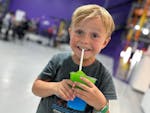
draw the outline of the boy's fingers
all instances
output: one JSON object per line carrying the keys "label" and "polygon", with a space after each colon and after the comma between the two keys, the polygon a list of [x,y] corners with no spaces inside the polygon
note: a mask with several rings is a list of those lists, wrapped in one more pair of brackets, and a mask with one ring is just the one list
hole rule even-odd
{"label": "boy's fingers", "polygon": [[63,91],[64,90],[60,90],[60,94],[59,97],[65,100],[68,100],[68,98]]}
{"label": "boy's fingers", "polygon": [[77,88],[75,88],[74,91],[76,96],[80,97],[81,98],[86,97],[87,96],[87,92],[81,89]]}
{"label": "boy's fingers", "polygon": [[67,84],[71,86],[74,84],[71,80],[66,80]]}
{"label": "boy's fingers", "polygon": [[87,85],[92,88],[94,85],[91,81],[84,77],[80,77],[80,79],[84,81],[86,84]]}
{"label": "boy's fingers", "polygon": [[[65,92],[64,93],[70,98],[74,97],[73,96],[73,91],[71,87],[70,88],[71,84],[73,84],[73,81],[72,83],[68,81],[67,79],[66,82],[64,85],[64,90]],[[71,83],[69,87],[68,83]]]}
{"label": "boy's fingers", "polygon": [[89,87],[87,85],[77,82],[75,82],[75,86],[77,86],[83,90],[86,91],[88,91]]}

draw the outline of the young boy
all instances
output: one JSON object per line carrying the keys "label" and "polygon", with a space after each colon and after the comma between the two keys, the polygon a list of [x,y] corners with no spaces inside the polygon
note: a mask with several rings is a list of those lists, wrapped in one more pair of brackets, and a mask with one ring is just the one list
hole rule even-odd
{"label": "young boy", "polygon": [[[99,54],[102,49],[106,47],[110,40],[110,37],[114,29],[114,23],[112,18],[110,14],[102,7],[97,5],[92,4],[90,5],[85,5],[80,7],[75,10],[72,16],[72,21],[69,29],[70,39],[70,45],[74,54],[63,54],[63,53],[56,55],[52,58],[44,69],[35,81],[32,90],[35,95],[42,97],[38,108],[37,113],[109,113],[108,105],[110,99],[116,99],[116,94],[113,82],[111,76],[107,70],[102,64],[101,62],[96,59],[96,55]],[[80,61],[81,51],[83,49],[85,50],[84,54],[82,71],[86,73],[88,76],[95,77],[97,80],[95,85],[87,79],[82,77],[83,78],[79,78],[86,83],[86,85],[76,82],[75,83],[70,80],[70,72],[78,71]],[[67,107],[67,101],[75,99],[73,98],[78,97],[87,102],[87,106],[84,112],[76,111],[71,109]],[[80,89],[74,87],[76,86],[82,87]]]}

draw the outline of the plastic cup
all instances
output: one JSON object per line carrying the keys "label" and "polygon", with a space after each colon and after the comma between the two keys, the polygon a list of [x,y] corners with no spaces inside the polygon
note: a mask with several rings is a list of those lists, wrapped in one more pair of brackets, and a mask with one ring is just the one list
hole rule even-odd
{"label": "plastic cup", "polygon": [[[74,98],[76,99],[68,101],[67,104],[68,107],[74,109],[74,110],[83,111],[85,110],[86,106],[87,105],[85,101],[77,97]],[[85,84],[87,84],[81,80],[80,77],[84,77],[91,81],[91,82],[95,84],[96,80],[96,78],[88,76],[82,71],[78,71],[76,72],[71,72],[70,74],[70,78],[74,83],[75,81],[78,82]]]}

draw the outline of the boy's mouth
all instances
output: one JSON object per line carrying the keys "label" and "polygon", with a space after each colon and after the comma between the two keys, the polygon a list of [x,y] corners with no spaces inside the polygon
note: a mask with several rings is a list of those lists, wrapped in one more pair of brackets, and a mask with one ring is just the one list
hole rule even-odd
{"label": "boy's mouth", "polygon": [[85,52],[92,51],[90,50],[92,49],[88,48],[77,46],[77,47],[81,52],[83,48]]}

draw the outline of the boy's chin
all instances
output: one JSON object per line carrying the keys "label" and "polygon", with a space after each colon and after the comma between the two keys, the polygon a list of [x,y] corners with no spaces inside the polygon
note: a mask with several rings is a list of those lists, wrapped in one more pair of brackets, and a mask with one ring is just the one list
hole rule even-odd
{"label": "boy's chin", "polygon": [[93,57],[87,56],[85,56],[83,60],[89,60],[93,59]]}

